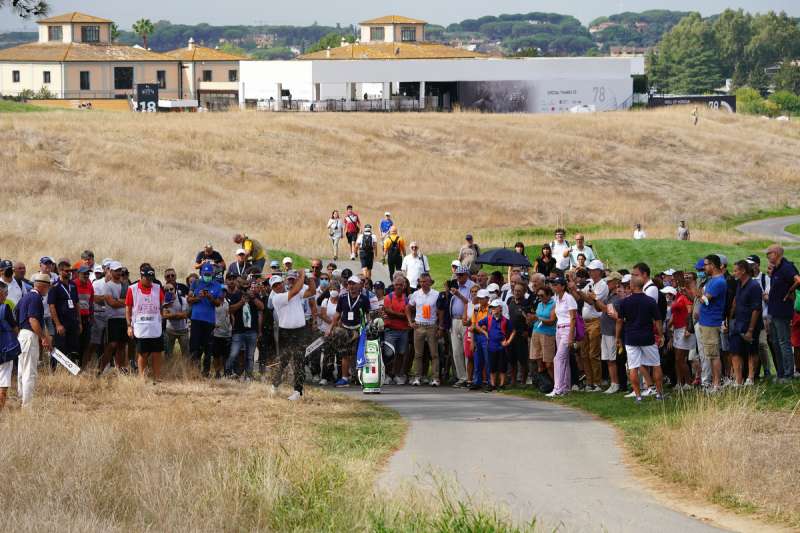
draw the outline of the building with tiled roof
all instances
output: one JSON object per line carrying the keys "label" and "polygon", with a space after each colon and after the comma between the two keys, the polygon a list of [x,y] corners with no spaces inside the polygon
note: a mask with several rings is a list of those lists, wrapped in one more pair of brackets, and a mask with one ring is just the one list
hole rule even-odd
{"label": "building with tiled roof", "polygon": [[72,12],[44,19],[37,21],[41,24],[46,24],[79,23],[88,23],[92,24],[96,23],[107,24],[113,24],[112,20],[102,18],[93,16],[78,12]]}
{"label": "building with tiled roof", "polygon": [[191,37],[186,47],[168,51],[163,54],[181,62],[182,68],[181,86],[183,98],[198,99],[204,107],[227,107],[237,102],[239,87],[239,66],[241,61],[248,58],[219,50],[197,45]]}
{"label": "building with tiled roof", "polygon": [[374,59],[451,59],[480,58],[489,57],[482,53],[461,48],[457,48],[441,44],[425,42],[420,43],[402,42],[381,42],[377,43],[358,43],[348,44],[328,50],[324,50],[300,56],[299,60],[329,59],[333,60]]}

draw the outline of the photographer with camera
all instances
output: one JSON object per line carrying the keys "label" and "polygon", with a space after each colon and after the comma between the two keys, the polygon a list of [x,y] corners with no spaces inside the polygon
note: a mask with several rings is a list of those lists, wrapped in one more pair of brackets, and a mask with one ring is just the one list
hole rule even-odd
{"label": "photographer with camera", "polygon": [[221,254],[213,248],[213,244],[211,242],[207,242],[204,247],[196,256],[194,267],[195,270],[199,270],[205,264],[211,264],[214,268],[212,275],[218,272],[224,272],[226,268],[226,264]]}
{"label": "photographer with camera", "polygon": [[211,342],[216,321],[216,315],[215,308],[222,304],[222,287],[220,283],[214,280],[214,265],[210,262],[206,262],[200,266],[200,278],[191,284],[187,300],[191,307],[190,338],[190,352],[193,360],[203,371],[202,360],[203,354],[209,361],[212,356]]}
{"label": "photographer with camera", "polygon": [[228,294],[229,310],[232,317],[232,337],[229,354],[225,366],[225,375],[231,375],[235,373],[235,364],[241,350],[244,350],[245,358],[245,365],[244,370],[245,378],[249,380],[253,378],[254,356],[258,335],[259,315],[264,309],[264,304],[258,296],[256,278],[249,281],[236,279],[234,283],[239,283],[239,290]]}

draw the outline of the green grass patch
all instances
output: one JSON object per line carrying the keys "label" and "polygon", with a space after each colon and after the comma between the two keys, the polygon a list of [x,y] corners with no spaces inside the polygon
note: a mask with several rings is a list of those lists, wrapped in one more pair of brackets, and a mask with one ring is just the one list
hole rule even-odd
{"label": "green grass patch", "polygon": [[283,258],[290,257],[293,262],[293,267],[298,268],[308,268],[310,265],[310,259],[292,252],[288,252],[283,250],[273,249],[268,249],[267,254],[268,260],[265,268],[269,270],[269,263],[274,260],[282,263]]}
{"label": "green grass patch", "polygon": [[0,113],[13,113],[36,112],[44,112],[51,111],[51,108],[44,107],[26,103],[11,101],[13,100],[0,99]]}
{"label": "green grass patch", "polygon": [[800,236],[800,223],[796,223],[798,224],[793,224],[786,227],[785,231],[794,235]]}

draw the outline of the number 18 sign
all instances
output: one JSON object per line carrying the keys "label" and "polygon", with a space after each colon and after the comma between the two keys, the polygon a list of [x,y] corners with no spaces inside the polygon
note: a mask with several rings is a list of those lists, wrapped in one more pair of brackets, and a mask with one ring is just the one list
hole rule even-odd
{"label": "number 18 sign", "polygon": [[139,112],[157,112],[158,104],[158,100],[159,84],[137,84],[137,101],[136,110]]}

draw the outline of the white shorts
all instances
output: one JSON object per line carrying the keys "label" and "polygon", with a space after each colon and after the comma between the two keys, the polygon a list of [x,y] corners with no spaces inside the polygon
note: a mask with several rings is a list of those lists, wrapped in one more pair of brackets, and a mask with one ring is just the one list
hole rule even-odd
{"label": "white shorts", "polygon": [[626,345],[627,359],[627,365],[629,369],[636,369],[642,366],[655,367],[660,366],[660,357],[658,348],[655,344],[648,346],[634,346]]}
{"label": "white shorts", "polygon": [[682,350],[691,350],[695,349],[696,345],[696,338],[694,334],[690,334],[687,338],[685,335],[686,328],[680,328],[674,330],[673,335],[673,344],[674,348]]}
{"label": "white shorts", "polygon": [[13,361],[10,361],[1,365],[0,366],[0,388],[6,388],[10,387],[11,383],[12,372],[13,366]]}
{"label": "white shorts", "polygon": [[617,356],[616,337],[612,336],[602,335],[601,340],[601,361],[616,361]]}

